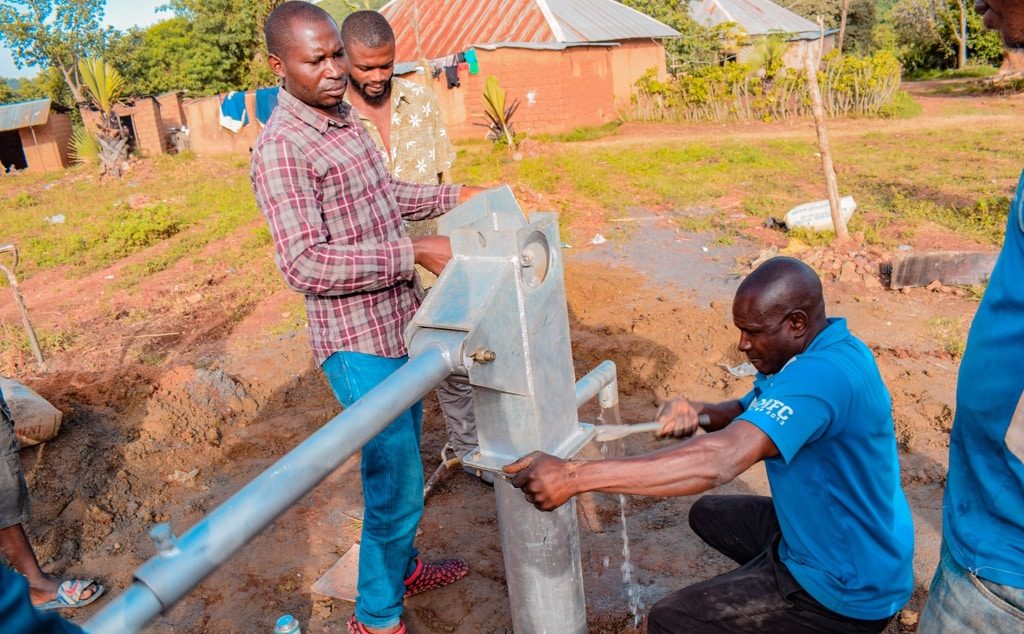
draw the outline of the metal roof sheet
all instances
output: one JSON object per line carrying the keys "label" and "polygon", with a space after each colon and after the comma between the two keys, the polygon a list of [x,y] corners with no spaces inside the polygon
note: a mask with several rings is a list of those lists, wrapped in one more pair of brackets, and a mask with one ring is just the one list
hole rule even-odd
{"label": "metal roof sheet", "polygon": [[47,122],[51,107],[51,102],[49,98],[0,106],[0,131],[15,130],[39,125],[43,125]]}
{"label": "metal roof sheet", "polygon": [[613,0],[392,0],[380,9],[390,22],[396,37],[396,60],[417,59],[414,14],[418,11],[419,34],[423,55],[430,59],[447,56],[477,45],[500,43],[565,43],[617,41],[627,39],[676,37],[678,33],[663,24]]}
{"label": "metal roof sheet", "polygon": [[818,34],[818,25],[768,0],[698,0],[690,3],[691,16],[699,23],[708,26],[714,26],[727,22],[735,22],[750,35],[765,35],[777,32],[792,34]]}
{"label": "metal roof sheet", "polygon": [[563,36],[559,41],[564,42],[598,42],[653,38],[672,38],[680,36],[678,32],[655,19],[618,2],[610,0],[539,0],[537,4],[546,3]]}

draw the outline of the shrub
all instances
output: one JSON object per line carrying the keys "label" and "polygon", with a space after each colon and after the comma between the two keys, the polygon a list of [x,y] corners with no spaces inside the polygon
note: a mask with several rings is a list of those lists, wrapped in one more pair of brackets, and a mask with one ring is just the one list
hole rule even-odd
{"label": "shrub", "polygon": [[[757,119],[767,121],[810,114],[810,102],[803,69],[779,68],[761,61],[758,68],[751,64],[729,63],[718,66],[707,66],[662,83],[652,68],[637,81],[638,95],[634,97],[630,118],[640,120],[724,121]],[[848,114],[878,115],[892,102],[899,90],[901,67],[895,56],[888,51],[880,51],[870,56],[838,55],[835,51],[826,56],[824,66],[819,75],[826,112],[833,116]],[[769,50],[754,57],[763,60]]]}

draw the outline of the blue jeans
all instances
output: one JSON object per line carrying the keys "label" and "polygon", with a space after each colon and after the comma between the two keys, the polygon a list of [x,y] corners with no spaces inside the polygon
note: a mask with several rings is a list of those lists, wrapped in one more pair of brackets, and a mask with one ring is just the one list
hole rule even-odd
{"label": "blue jeans", "polygon": [[983,632],[987,634],[1019,634],[1024,631],[1024,589],[994,583],[980,578],[961,566],[952,556],[947,545],[943,540],[939,564],[931,584],[928,601],[920,619],[919,634],[956,634],[968,632]]}
{"label": "blue jeans", "polygon": [[[421,401],[405,412],[363,447],[361,465],[362,487],[365,508],[360,549],[356,616],[361,623],[375,629],[396,626],[403,611],[404,581],[414,571],[417,552],[413,545],[416,530],[423,511],[423,476],[420,453],[422,406]],[[322,369],[336,396],[343,406],[348,407],[407,362],[407,357],[393,359],[349,351],[338,351],[323,363]]]}

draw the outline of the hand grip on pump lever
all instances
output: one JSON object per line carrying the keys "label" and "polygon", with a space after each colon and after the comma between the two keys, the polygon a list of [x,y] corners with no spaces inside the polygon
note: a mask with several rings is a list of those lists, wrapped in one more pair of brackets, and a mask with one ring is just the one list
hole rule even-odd
{"label": "hand grip on pump lever", "polygon": [[[595,425],[595,434],[594,439],[599,442],[607,442],[620,439],[633,434],[648,432],[655,432],[661,429],[662,424],[657,422],[647,422],[647,423],[612,425]],[[701,427],[706,428],[710,423],[710,417],[706,414],[699,414],[698,421]]]}

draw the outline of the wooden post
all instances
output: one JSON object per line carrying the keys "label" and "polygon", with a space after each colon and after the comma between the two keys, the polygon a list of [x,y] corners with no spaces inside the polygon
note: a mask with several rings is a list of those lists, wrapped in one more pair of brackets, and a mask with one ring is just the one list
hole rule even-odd
{"label": "wooden post", "polygon": [[840,27],[838,37],[837,47],[840,55],[844,54],[844,45],[848,16],[849,4],[850,0],[842,0],[841,7],[841,14]]}
{"label": "wooden post", "polygon": [[817,77],[817,72],[824,41],[823,19],[819,16],[818,21],[820,32],[818,55],[813,55],[809,49],[805,56],[805,66],[817,134],[819,149],[821,155],[832,219],[837,241],[846,241],[849,236],[845,223],[842,219],[837,180],[833,165],[825,118],[823,102]]}
{"label": "wooden post", "polygon": [[12,252],[14,256],[14,263],[11,270],[0,264],[0,272],[4,273],[12,289],[16,304],[18,305],[33,354],[41,370],[45,370],[45,364],[39,343],[29,317],[26,305],[20,292],[14,272],[17,266],[18,260],[17,247],[13,244],[4,244],[0,246],[0,253],[8,252]]}
{"label": "wooden post", "polygon": [[428,89],[433,90],[432,71],[429,62],[423,52],[420,31],[420,26],[418,0],[413,0],[413,27],[417,58],[419,63],[423,69],[423,74],[421,83]]}

